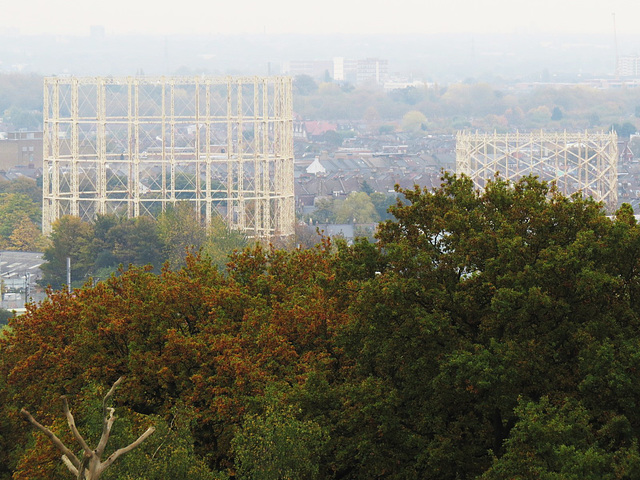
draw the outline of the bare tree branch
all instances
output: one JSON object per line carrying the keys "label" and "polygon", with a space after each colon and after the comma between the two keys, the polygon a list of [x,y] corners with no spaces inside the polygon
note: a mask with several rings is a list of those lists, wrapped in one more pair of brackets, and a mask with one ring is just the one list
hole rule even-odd
{"label": "bare tree branch", "polygon": [[70,410],[66,396],[62,396],[63,409],[73,436],[82,448],[84,454],[81,462],[71,450],[65,446],[55,434],[35,420],[29,412],[23,408],[20,412],[27,420],[48,437],[55,446],[63,453],[62,460],[72,474],[76,476],[77,480],[97,480],[106,469],[118,458],[134,449],[138,446],[155,431],[155,427],[150,427],[135,441],[126,447],[117,450],[102,464],[101,458],[109,438],[112,427],[115,420],[115,409],[107,406],[107,402],[123,379],[121,376],[112,386],[103,399],[103,426],[102,435],[96,450],[91,449],[78,430],[73,416]]}
{"label": "bare tree branch", "polygon": [[103,399],[102,405],[103,415],[103,428],[100,440],[96,450],[97,454],[100,458],[107,444],[113,424],[115,420],[115,410],[107,406],[108,401],[114,393],[117,387],[120,385],[124,378],[122,375],[114,383]]}
{"label": "bare tree branch", "polygon": [[74,437],[84,451],[88,453],[92,450],[79,432],[76,426],[74,418],[69,408],[67,399],[64,395],[61,397],[63,404],[63,410],[67,419],[70,428]]}
{"label": "bare tree branch", "polygon": [[100,458],[103,453],[109,439],[111,430],[116,417],[115,416],[115,409],[109,408],[104,410],[103,429],[101,437],[98,445],[96,448],[96,453]]}
{"label": "bare tree branch", "polygon": [[71,461],[67,456],[68,455],[62,455],[62,460],[63,462],[67,467],[71,473],[77,477],[79,473],[79,469],[75,467]]}
{"label": "bare tree branch", "polygon": [[126,447],[116,450],[105,462],[100,465],[100,471],[102,471],[109,467],[116,459],[125,454],[129,452],[135,448],[139,445],[155,431],[155,427],[149,427],[138,439]]}
{"label": "bare tree branch", "polygon": [[103,399],[103,415],[107,416],[106,415],[107,406],[107,402],[112,395],[114,394],[115,390],[120,384],[123,380],[125,378],[121,375],[114,383]]}
{"label": "bare tree branch", "polygon": [[81,464],[80,462],[74,453],[62,443],[62,441],[52,432],[37,421],[26,409],[22,408],[20,412],[28,421],[49,438],[54,445],[59,449],[76,468],[80,468]]}

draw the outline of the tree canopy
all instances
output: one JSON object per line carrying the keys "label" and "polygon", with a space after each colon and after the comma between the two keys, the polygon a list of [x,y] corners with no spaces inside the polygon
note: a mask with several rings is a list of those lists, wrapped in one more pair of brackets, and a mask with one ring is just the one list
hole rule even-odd
{"label": "tree canopy", "polygon": [[201,250],[221,268],[227,262],[229,254],[235,249],[242,249],[248,242],[242,233],[230,230],[221,218],[213,217],[211,225],[206,226],[198,219],[192,205],[187,202],[179,202],[161,214],[157,220],[150,217],[125,218],[114,214],[98,215],[92,223],[83,222],[77,217],[63,216],[52,225],[51,244],[44,250],[43,276],[42,283],[60,289],[66,282],[66,257],[71,258],[72,282],[73,287],[81,287],[89,278],[104,279],[116,271],[120,265],[126,267],[130,265],[144,266],[149,264],[155,272],[159,272],[164,262],[168,262],[175,269],[183,265],[187,251],[197,252]]}
{"label": "tree canopy", "polygon": [[[627,204],[609,219],[601,204],[577,195],[568,198],[537,178],[527,177],[514,184],[496,178],[480,193],[467,178],[445,174],[441,188],[403,190],[391,212],[394,217],[379,224],[376,243],[361,239],[351,245],[326,239],[314,248],[286,251],[257,245],[233,255],[224,272],[204,257],[189,255],[181,268],[156,271],[139,267],[69,294],[55,291],[45,303],[10,321],[10,329],[0,341],[0,478],[63,478],[55,452],[36,448],[44,442],[25,428],[16,412],[23,407],[35,412],[51,428],[63,433],[65,426],[51,400],[64,393],[77,405],[89,405],[96,394],[122,375],[128,379],[119,389],[117,409],[130,425],[170,425],[177,408],[191,419],[168,441],[185,449],[183,459],[200,459],[198,474],[177,473],[175,478],[281,478],[292,477],[340,479],[473,478],[636,478],[640,471],[640,380],[640,228]],[[142,450],[126,464],[130,478],[149,478],[160,461]],[[91,429],[89,414],[78,413],[77,423]]]}

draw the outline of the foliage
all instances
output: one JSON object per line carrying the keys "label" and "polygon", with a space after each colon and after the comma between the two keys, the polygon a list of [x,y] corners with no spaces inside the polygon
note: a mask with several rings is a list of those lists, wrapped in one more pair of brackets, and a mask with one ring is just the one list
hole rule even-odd
{"label": "foliage", "polygon": [[[182,439],[194,450],[185,449],[183,458],[206,461],[209,472],[271,475],[274,469],[292,468],[291,477],[370,479],[442,478],[636,478],[639,474],[640,399],[640,229],[628,204],[609,219],[601,204],[577,194],[569,198],[531,176],[512,184],[497,178],[477,192],[469,178],[445,174],[440,188],[400,190],[390,211],[394,218],[379,223],[375,244],[362,238],[349,245],[324,239],[314,248],[282,250],[255,245],[232,254],[224,271],[204,256],[187,256],[182,269],[132,269],[70,294],[55,291],[40,307],[32,306],[0,341],[0,458],[11,475],[34,450],[15,416],[16,406],[25,406],[55,423],[50,399],[61,393],[81,396],[87,383],[108,384],[122,374],[129,379],[120,394],[120,410],[133,423],[160,418],[170,426],[175,405],[184,406]],[[43,452],[40,477],[54,474]],[[118,223],[104,218],[99,228],[108,232]],[[504,100],[491,91],[483,91],[484,99]]]}
{"label": "foliage", "polygon": [[419,111],[414,110],[408,112],[403,116],[402,121],[402,127],[403,131],[415,134],[420,132],[426,130],[426,126],[427,118],[423,113]]}
{"label": "foliage", "polygon": [[610,130],[615,131],[619,137],[627,138],[628,139],[632,134],[637,133],[637,128],[633,123],[629,122],[625,122],[622,124],[614,123],[610,128]]}
{"label": "foliage", "polygon": [[[373,223],[381,219],[389,218],[387,210],[388,206],[395,201],[395,195],[391,198],[383,194],[373,192],[370,186],[365,181],[362,187],[363,191],[350,193],[345,199],[335,199],[331,198],[321,199],[317,202],[316,208],[310,217],[317,223]],[[368,191],[372,191],[369,195]]]}
{"label": "foliage", "polygon": [[372,223],[378,220],[379,218],[374,205],[367,193],[363,192],[352,192],[342,201],[337,204],[335,208],[335,217],[336,223]]}
{"label": "foliage", "polygon": [[293,85],[294,91],[298,94],[303,96],[312,94],[318,90],[318,86],[311,76],[305,75],[297,75],[293,81]]}
{"label": "foliage", "polygon": [[[518,420],[511,432],[510,438],[505,442],[507,452],[500,458],[495,458],[492,466],[481,478],[486,479],[521,478],[562,479],[598,479],[635,478],[640,472],[640,453],[635,442],[628,438],[630,426],[625,418],[615,417],[599,432],[594,429],[587,409],[574,401],[566,400],[559,406],[553,405],[546,395],[537,402],[520,400],[515,410]],[[613,452],[602,447],[612,440],[610,433],[627,437]]]}
{"label": "foliage", "polygon": [[8,241],[6,248],[9,250],[40,252],[44,250],[48,245],[48,241],[43,235],[40,228],[28,217],[25,214],[20,221],[16,223]]}
{"label": "foliage", "polygon": [[51,245],[44,252],[43,257],[45,261],[40,267],[43,274],[42,283],[57,289],[66,284],[67,258],[70,259],[72,279],[82,279],[83,283],[92,263],[91,243],[93,236],[93,225],[81,221],[78,217],[64,216],[54,222],[52,226]]}
{"label": "foliage", "polygon": [[22,194],[27,196],[35,203],[41,203],[43,194],[41,185],[39,186],[37,181],[25,176],[19,176],[13,180],[7,181],[0,181],[0,193],[9,193]]}
{"label": "foliage", "polygon": [[321,198],[316,200],[315,209],[311,215],[312,220],[318,223],[335,223],[334,201],[330,198]]}
{"label": "foliage", "polygon": [[553,110],[552,112],[551,119],[553,121],[557,121],[562,120],[563,116],[564,116],[561,109],[560,108],[556,106]]}
{"label": "foliage", "polygon": [[[214,217],[208,229],[198,220],[192,207],[188,202],[180,202],[162,214],[157,221],[150,217],[124,218],[114,214],[98,215],[92,223],[82,223],[78,217],[64,216],[52,226],[51,244],[45,248],[42,284],[58,289],[66,283],[66,258],[71,257],[73,287],[80,287],[90,278],[103,280],[118,270],[119,266],[135,265],[140,266],[150,265],[153,271],[159,272],[163,263],[167,261],[177,268],[183,265],[187,251],[201,251],[222,268],[233,250],[243,248],[247,242],[245,235],[237,231],[231,231],[219,216]],[[23,235],[22,240],[30,237]]]}
{"label": "foliage", "polygon": [[0,327],[5,327],[3,326],[7,325],[9,319],[13,317],[13,312],[9,310],[5,309],[0,309]]}
{"label": "foliage", "polygon": [[184,408],[174,407],[171,412],[168,420],[157,416],[144,416],[127,413],[128,424],[121,431],[119,440],[121,444],[125,445],[135,440],[135,436],[131,432],[135,430],[135,425],[141,421],[145,423],[152,422],[157,430],[142,445],[125,456],[103,478],[117,480],[162,480],[166,479],[185,480],[224,480],[228,478],[226,474],[219,472],[213,472],[207,465],[205,460],[196,454],[192,435],[193,423],[193,414]]}
{"label": "foliage", "polygon": [[0,193],[0,244],[6,247],[17,247],[12,242],[11,237],[15,230],[22,227],[28,220],[38,226],[41,221],[41,211],[39,205],[26,195],[22,193]]}
{"label": "foliage", "polygon": [[320,456],[325,442],[322,430],[313,420],[302,421],[297,420],[293,407],[268,405],[263,415],[246,415],[231,444],[236,457],[237,478],[241,480],[272,480],[300,478],[311,479],[318,478]]}
{"label": "foliage", "polygon": [[189,202],[180,202],[170,206],[158,217],[158,230],[160,239],[163,245],[163,253],[165,258],[174,266],[180,266],[184,264],[184,259],[186,252],[190,250],[198,251],[204,244],[206,239],[206,230],[200,221],[197,214]]}
{"label": "foliage", "polygon": [[389,207],[393,206],[396,202],[397,198],[397,194],[387,194],[376,192],[370,194],[370,198],[378,216],[381,221],[390,220],[394,217],[392,215],[389,211]]}
{"label": "foliage", "polygon": [[231,253],[237,250],[242,250],[248,243],[246,235],[240,231],[230,229],[221,216],[217,215],[212,218],[211,224],[208,229],[207,236],[202,249],[203,254],[222,270],[228,261]]}

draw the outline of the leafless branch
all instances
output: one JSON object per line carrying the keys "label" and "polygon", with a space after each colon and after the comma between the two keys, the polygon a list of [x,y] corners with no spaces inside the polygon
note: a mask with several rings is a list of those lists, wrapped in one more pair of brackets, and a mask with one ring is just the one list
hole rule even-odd
{"label": "leafless branch", "polygon": [[55,434],[35,420],[29,412],[23,408],[20,412],[27,420],[48,437],[55,446],[63,453],[62,460],[72,474],[79,480],[97,480],[104,471],[118,458],[134,449],[138,446],[155,431],[155,427],[150,427],[135,441],[126,447],[117,450],[102,464],[101,458],[109,438],[112,427],[115,420],[115,409],[107,406],[108,401],[117,387],[122,381],[124,377],[120,377],[112,386],[103,399],[103,428],[101,438],[96,449],[92,450],[77,429],[74,418],[70,410],[66,396],[62,396],[63,409],[73,436],[83,449],[82,462],[62,442]]}
{"label": "leafless branch", "polygon": [[91,449],[77,429],[74,418],[69,408],[68,402],[66,396],[63,395],[61,398],[63,403],[63,410],[65,415],[67,419],[68,424],[73,435],[76,440],[80,445],[82,449],[86,452],[90,452]]}
{"label": "leafless branch", "polygon": [[79,469],[75,467],[71,461],[67,456],[68,455],[62,455],[62,460],[63,462],[67,467],[71,473],[77,477],[79,473]]}
{"label": "leafless branch", "polygon": [[74,467],[80,468],[81,463],[72,451],[66,447],[58,437],[49,429],[38,422],[24,407],[20,412],[26,419],[46,436],[50,439],[50,440],[63,454]]}
{"label": "leafless branch", "polygon": [[104,451],[110,435],[111,429],[115,420],[115,410],[107,406],[108,401],[114,393],[117,387],[120,385],[124,378],[121,375],[114,383],[103,399],[102,407],[103,411],[103,428],[100,440],[96,450],[97,455],[101,456]]}
{"label": "leafless branch", "polygon": [[129,452],[135,448],[139,445],[155,431],[155,427],[149,427],[138,439],[126,447],[117,450],[101,465],[100,470],[102,471],[110,466],[116,459],[125,454]]}

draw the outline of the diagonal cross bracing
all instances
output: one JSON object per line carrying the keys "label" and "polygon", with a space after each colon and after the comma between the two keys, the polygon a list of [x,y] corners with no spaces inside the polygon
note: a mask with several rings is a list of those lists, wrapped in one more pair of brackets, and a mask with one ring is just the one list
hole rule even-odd
{"label": "diagonal cross bracing", "polygon": [[543,133],[488,134],[461,132],[457,134],[456,155],[456,172],[470,177],[478,188],[482,188],[498,173],[507,180],[516,181],[522,176],[531,174],[536,175],[543,180],[555,182],[562,193],[566,195],[580,192],[604,203],[607,209],[614,210],[617,206],[617,137],[615,133]]}
{"label": "diagonal cross bracing", "polygon": [[290,77],[50,77],[44,80],[44,192],[43,231],[49,234],[53,222],[64,214],[75,214],[88,221],[98,213],[118,212],[130,217],[144,215],[156,216],[172,203],[184,200],[191,202],[203,220],[209,223],[214,215],[221,215],[232,228],[242,230],[250,237],[265,238],[292,234],[294,224],[292,83]]}

